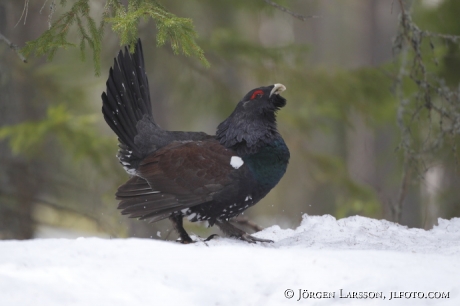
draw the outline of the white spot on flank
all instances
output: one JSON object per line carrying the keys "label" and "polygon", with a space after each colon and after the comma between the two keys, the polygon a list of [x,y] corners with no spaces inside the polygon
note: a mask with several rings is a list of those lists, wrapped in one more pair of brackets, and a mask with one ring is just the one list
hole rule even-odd
{"label": "white spot on flank", "polygon": [[238,156],[232,156],[230,162],[230,164],[233,168],[238,169],[244,164],[243,160]]}
{"label": "white spot on flank", "polygon": [[245,199],[245,201],[252,200],[252,196],[250,195],[248,195]]}
{"label": "white spot on flank", "polygon": [[196,213],[194,213],[190,214],[187,218],[188,220],[192,220],[196,215]]}
{"label": "white spot on flank", "polygon": [[188,208],[184,209],[183,209],[180,211],[184,214],[186,214],[188,210]]}
{"label": "white spot on flank", "polygon": [[159,231],[157,231],[156,235],[159,237],[161,237],[161,232]]}

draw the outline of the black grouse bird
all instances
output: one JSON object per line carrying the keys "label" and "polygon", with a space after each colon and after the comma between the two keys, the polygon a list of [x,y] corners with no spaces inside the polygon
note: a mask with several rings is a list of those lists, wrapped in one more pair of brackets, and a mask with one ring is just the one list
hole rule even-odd
{"label": "black grouse bird", "polygon": [[276,126],[276,111],[286,105],[286,100],[278,94],[286,89],[284,85],[279,84],[253,89],[246,94],[229,117],[219,125],[215,137],[201,132],[166,131],[155,123],[152,113],[148,81],[145,71],[141,41],[139,39],[133,54],[120,52],[110,71],[106,91],[102,95],[103,105],[102,110],[107,123],[119,138],[119,160],[131,177],[126,183],[119,187],[115,197],[120,201],[118,208],[131,218],[148,219],[153,222],[169,217],[178,232],[182,243],[193,242],[183,227],[182,219],[185,215],[191,222],[208,221],[210,226],[216,224],[225,234],[250,242],[272,242],[268,240],[256,238],[233,226],[228,220],[238,215],[261,200],[279,181],[286,171],[290,155],[289,151]]}

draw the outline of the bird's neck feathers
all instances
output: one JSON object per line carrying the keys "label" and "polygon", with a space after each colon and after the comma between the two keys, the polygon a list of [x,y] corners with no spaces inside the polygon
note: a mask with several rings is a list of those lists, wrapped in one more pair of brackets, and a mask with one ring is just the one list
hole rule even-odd
{"label": "bird's neck feathers", "polygon": [[261,110],[260,113],[251,113],[241,112],[238,107],[237,107],[233,113],[217,127],[216,137],[220,142],[223,145],[236,151],[241,156],[245,156],[257,153],[263,147],[272,143],[281,137],[278,132],[276,121],[276,115],[274,111],[267,111]]}

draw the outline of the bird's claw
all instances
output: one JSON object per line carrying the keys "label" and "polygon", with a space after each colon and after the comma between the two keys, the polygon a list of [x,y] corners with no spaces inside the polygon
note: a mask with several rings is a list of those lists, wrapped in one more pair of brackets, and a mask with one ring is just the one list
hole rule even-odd
{"label": "bird's claw", "polygon": [[204,240],[204,242],[207,242],[213,239],[215,237],[220,235],[217,234],[213,234],[211,235]]}
{"label": "bird's claw", "polygon": [[197,242],[191,239],[192,238],[187,239],[183,239],[179,238],[175,241],[182,244],[189,244]]}
{"label": "bird's claw", "polygon": [[274,243],[274,241],[267,239],[258,238],[248,234],[244,234],[239,237],[237,237],[241,240],[251,243],[261,242],[270,243]]}

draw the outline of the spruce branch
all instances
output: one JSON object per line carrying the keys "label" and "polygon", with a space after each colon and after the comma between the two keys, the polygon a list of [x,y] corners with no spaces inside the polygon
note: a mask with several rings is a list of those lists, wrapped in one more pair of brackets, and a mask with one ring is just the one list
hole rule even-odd
{"label": "spruce branch", "polygon": [[[48,60],[52,60],[58,49],[79,46],[81,59],[85,61],[85,51],[88,46],[92,51],[96,75],[100,75],[100,57],[102,46],[102,40],[105,24],[109,22],[113,31],[118,34],[122,45],[130,45],[130,51],[134,53],[134,46],[138,36],[138,25],[141,20],[152,18],[157,25],[157,45],[161,46],[169,42],[174,53],[181,53],[187,56],[197,56],[205,66],[209,66],[203,51],[195,41],[197,35],[191,19],[178,17],[168,11],[154,0],[129,0],[126,7],[118,0],[107,0],[99,26],[90,15],[90,0],[76,0],[67,12],[63,13],[56,21],[50,22],[55,11],[56,1],[63,7],[68,0],[52,0],[50,4],[50,13],[48,17],[49,29],[35,40],[29,41],[21,51],[27,56],[33,54],[37,56],[46,55]],[[68,35],[71,28],[76,28],[78,35],[78,43],[68,39]],[[25,15],[27,12],[27,4],[29,0],[26,0]],[[40,12],[44,7],[48,0],[46,0]]]}
{"label": "spruce branch", "polygon": [[[52,18],[55,12],[56,8],[56,0],[52,0],[49,7],[50,11],[49,15],[48,16],[48,28],[51,28],[52,24]],[[48,1],[49,0],[45,0],[42,7],[39,12],[41,14],[45,6]]]}
{"label": "spruce branch", "polygon": [[[399,147],[403,154],[403,176],[400,184],[399,198],[392,209],[394,220],[399,222],[410,179],[414,177],[423,179],[424,173],[428,168],[424,163],[436,151],[446,147],[452,151],[454,158],[460,160],[456,154],[460,136],[460,88],[449,88],[444,80],[436,75],[428,60],[431,60],[437,67],[438,61],[434,51],[438,44],[443,45],[450,44],[459,45],[460,36],[432,32],[421,29],[412,19],[410,8],[411,1],[398,0],[400,12],[398,32],[393,44],[393,51],[397,64],[398,70],[394,86],[394,91],[396,98],[399,102],[397,120],[401,135]],[[415,86],[416,90],[407,90],[409,86]],[[437,123],[433,123],[432,117],[436,119]],[[431,54],[425,50],[432,50]]]}
{"label": "spruce branch", "polygon": [[24,63],[27,63],[27,59],[24,57],[20,51],[20,48],[16,45],[10,42],[5,36],[0,33],[0,40],[4,41],[8,46],[11,49],[15,52]]}
{"label": "spruce branch", "polygon": [[158,46],[162,46],[169,42],[172,49],[175,54],[181,53],[187,56],[196,56],[206,66],[210,66],[204,55],[204,51],[200,48],[196,42],[197,34],[195,30],[191,19],[178,17],[168,11],[156,1],[149,0],[141,1],[131,0],[127,7],[122,6],[117,0],[109,0],[107,4],[112,12],[112,17],[104,19],[111,24],[112,30],[120,36],[121,45],[130,45],[130,51],[134,52],[134,46],[138,36],[138,25],[141,19],[145,19],[152,18],[156,25],[158,32],[156,38]]}
{"label": "spruce branch", "polygon": [[[80,44],[81,58],[85,59],[85,48],[87,44],[92,49],[96,75],[100,74],[100,56],[103,30],[104,22],[101,22],[98,29],[94,20],[89,14],[90,11],[89,0],[79,0],[74,3],[69,11],[61,15],[56,21],[51,24],[50,28],[41,35],[38,39],[27,42],[25,47],[21,50],[27,55],[34,54],[37,56],[47,55],[47,60],[52,60],[58,49],[62,48],[75,47],[75,43],[69,42],[67,37],[71,27],[76,24],[80,37]],[[51,12],[49,17],[50,19],[54,10],[55,1],[52,1],[50,8]],[[64,5],[66,1],[61,0],[59,4]]]}

